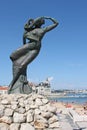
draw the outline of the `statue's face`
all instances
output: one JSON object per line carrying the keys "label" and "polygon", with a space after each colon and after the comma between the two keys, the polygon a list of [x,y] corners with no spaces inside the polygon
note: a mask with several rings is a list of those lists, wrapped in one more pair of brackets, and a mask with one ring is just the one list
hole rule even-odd
{"label": "statue's face", "polygon": [[44,24],[45,24],[45,20],[43,19],[41,19],[41,23]]}
{"label": "statue's face", "polygon": [[43,19],[42,19],[38,20],[38,22],[36,23],[36,27],[41,27],[41,24],[42,26],[45,22],[45,20]]}

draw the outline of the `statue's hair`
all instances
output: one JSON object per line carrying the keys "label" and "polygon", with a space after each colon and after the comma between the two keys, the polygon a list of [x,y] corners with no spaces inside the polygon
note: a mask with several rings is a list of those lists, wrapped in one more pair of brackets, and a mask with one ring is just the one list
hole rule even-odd
{"label": "statue's hair", "polygon": [[40,26],[46,21],[42,18],[40,18],[35,24],[35,26]]}
{"label": "statue's hair", "polygon": [[29,18],[28,23],[30,26],[31,22],[35,21],[33,20],[35,19],[30,19]]}

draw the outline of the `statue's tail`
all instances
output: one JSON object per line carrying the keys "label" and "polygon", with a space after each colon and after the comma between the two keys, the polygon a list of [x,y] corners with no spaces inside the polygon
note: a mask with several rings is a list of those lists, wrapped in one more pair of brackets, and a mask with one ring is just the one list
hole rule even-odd
{"label": "statue's tail", "polygon": [[11,90],[12,90],[13,86],[16,82],[21,74],[23,70],[23,68],[18,68],[18,70],[16,70],[16,74],[13,79],[9,86],[8,94],[10,94]]}

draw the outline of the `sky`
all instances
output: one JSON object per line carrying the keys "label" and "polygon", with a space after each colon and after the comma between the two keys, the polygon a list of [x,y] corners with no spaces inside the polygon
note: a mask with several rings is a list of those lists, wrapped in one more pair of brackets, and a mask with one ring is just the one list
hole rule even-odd
{"label": "sky", "polygon": [[23,45],[22,40],[22,38],[24,30],[24,25],[30,17],[31,18],[36,18],[42,16],[47,16],[55,18],[59,23],[59,24],[56,28],[49,32],[43,37],[42,42],[42,46],[39,54],[33,62],[28,65],[27,72],[27,77],[30,82],[33,82],[38,83],[44,81],[47,77],[52,77],[53,79],[54,80],[50,81],[52,90],[53,89],[86,89],[87,87],[87,0],[33,0],[14,0],[16,1],[8,0],[0,0],[0,85],[9,85],[13,77],[12,74],[12,63],[9,57],[10,57],[11,53]]}

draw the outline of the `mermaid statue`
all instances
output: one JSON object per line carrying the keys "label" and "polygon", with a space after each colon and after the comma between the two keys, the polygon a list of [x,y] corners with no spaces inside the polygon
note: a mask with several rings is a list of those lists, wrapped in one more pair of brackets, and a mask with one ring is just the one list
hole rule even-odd
{"label": "mermaid statue", "polygon": [[[40,51],[41,47],[41,41],[46,32],[50,31],[55,28],[58,24],[58,23],[54,18],[48,17],[39,17],[35,19],[29,19],[27,23],[24,26],[24,31],[25,29],[23,36],[23,45],[15,51],[10,55],[10,58],[12,62],[13,68],[12,67],[13,71],[13,78],[9,86],[8,93],[8,94],[17,93],[28,94],[32,93],[32,89],[27,80],[27,68],[28,64],[29,64],[36,58]],[[52,25],[46,26],[47,27],[42,27],[43,24],[45,24],[45,20],[50,20],[52,21]]]}

